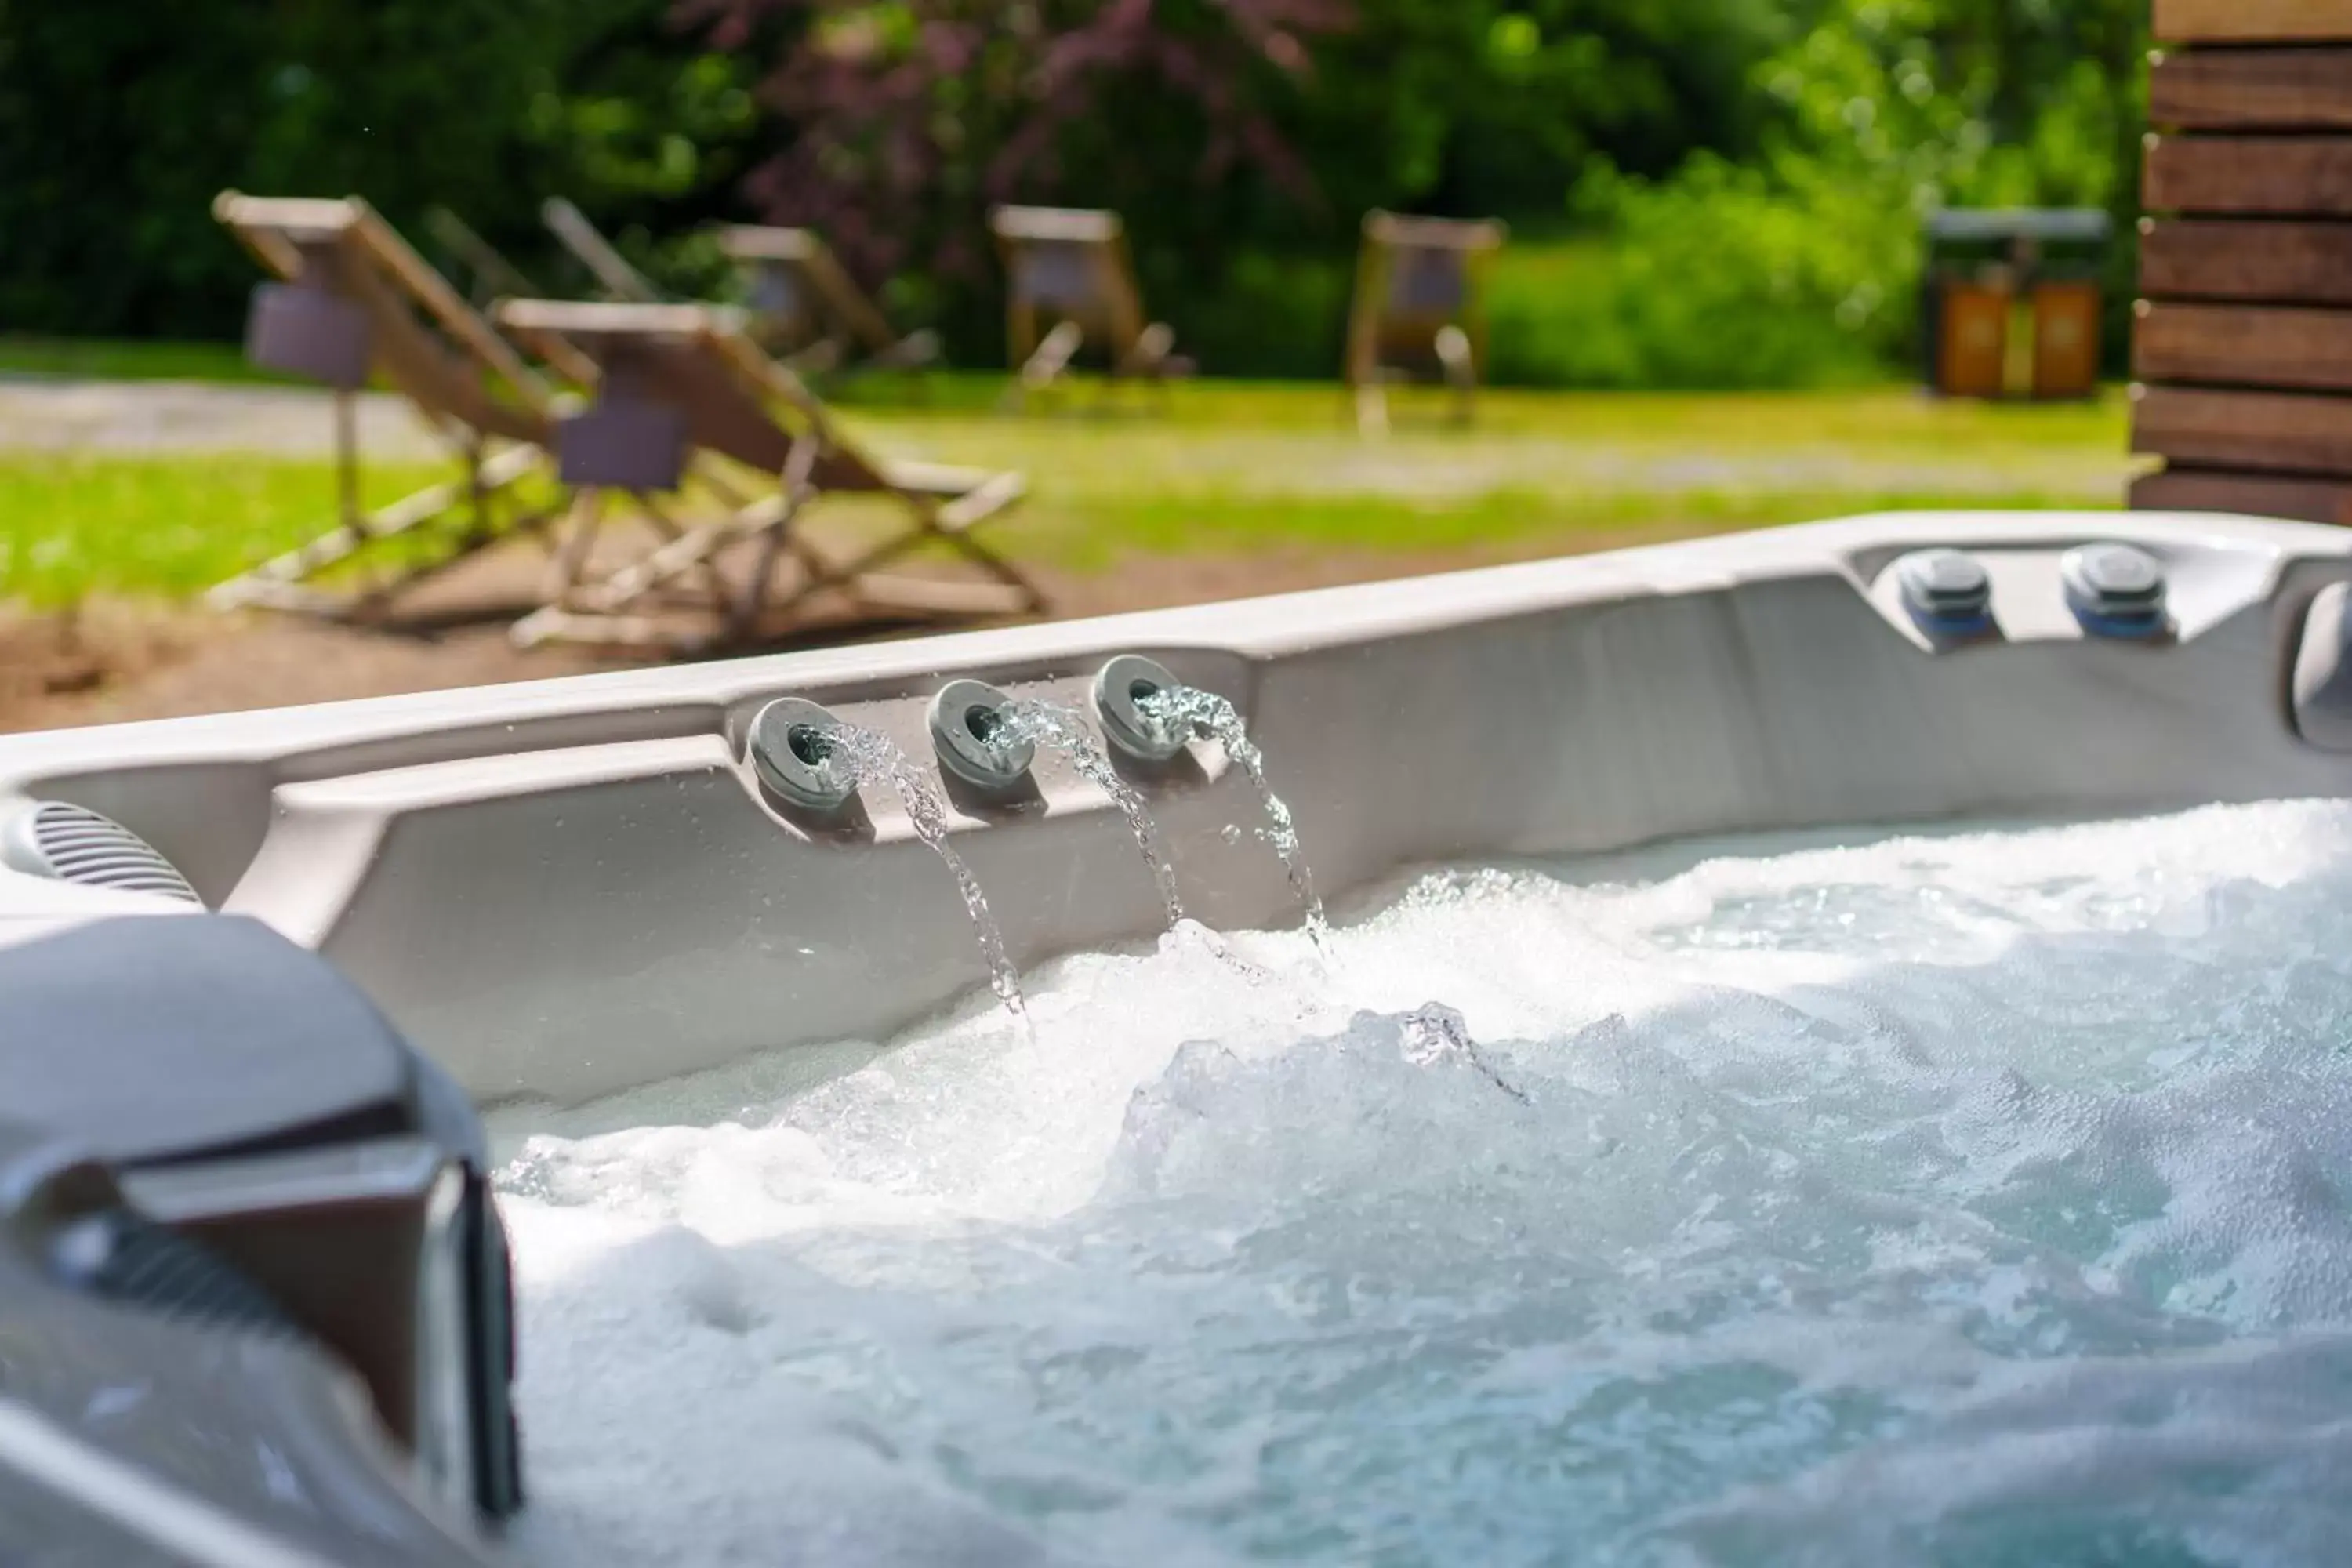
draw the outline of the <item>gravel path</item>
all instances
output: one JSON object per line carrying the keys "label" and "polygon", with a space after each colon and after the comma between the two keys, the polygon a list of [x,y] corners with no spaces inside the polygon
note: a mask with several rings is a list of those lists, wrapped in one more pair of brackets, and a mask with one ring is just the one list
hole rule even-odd
{"label": "gravel path", "polygon": [[[96,382],[24,377],[0,379],[0,449],[76,450],[125,453],[247,451],[295,457],[324,455],[332,449],[331,395],[302,387],[235,386],[184,382]],[[434,458],[443,449],[404,398],[387,393],[359,394],[359,426],[363,451],[383,458]]]}
{"label": "gravel path", "polygon": [[[1145,470],[1157,487],[1317,497],[1363,494],[1439,501],[1499,490],[1555,487],[1662,492],[1805,489],[1991,495],[2034,489],[2110,505],[2130,467],[2121,451],[2088,462],[2079,451],[2021,448],[1992,466],[1973,456],[1862,451],[1844,442],[1637,441],[1485,430],[1366,443],[1351,433],[1168,426],[1157,432],[1121,432],[1110,481],[1124,490]],[[294,458],[331,453],[333,429],[331,395],[306,387],[0,377],[0,448],[135,453],[250,451]],[[1082,492],[1089,476],[1062,447],[1066,428],[1050,421],[931,420],[901,427],[873,420],[885,450],[911,443],[939,460],[1013,463]],[[373,459],[435,458],[445,450],[402,397],[368,392],[358,398],[362,449]]]}

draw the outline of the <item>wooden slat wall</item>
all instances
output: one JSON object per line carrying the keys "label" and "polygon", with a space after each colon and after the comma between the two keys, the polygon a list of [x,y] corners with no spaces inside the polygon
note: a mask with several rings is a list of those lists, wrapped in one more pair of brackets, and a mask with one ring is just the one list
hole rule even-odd
{"label": "wooden slat wall", "polygon": [[2153,30],[2158,39],[2167,43],[2329,42],[2352,40],[2352,0],[2153,0]]}
{"label": "wooden slat wall", "polygon": [[2150,118],[2152,122],[2187,131],[2352,130],[2352,47],[2250,47],[2185,53],[2158,58],[2150,73]]}
{"label": "wooden slat wall", "polygon": [[2143,221],[2140,268],[2141,292],[2151,298],[2284,302],[2352,306],[2352,225],[2285,222],[2236,222],[2173,219]]}
{"label": "wooden slat wall", "polygon": [[2134,343],[2134,374],[2143,381],[2352,391],[2352,311],[2145,300],[2138,304]]}
{"label": "wooden slat wall", "polygon": [[2325,395],[2177,386],[2144,386],[2135,409],[2134,448],[2195,464],[2292,473],[2352,477],[2352,400]]}
{"label": "wooden slat wall", "polygon": [[2352,0],[2154,0],[2155,32],[2169,47],[2153,62],[2144,184],[2140,289],[2134,339],[2134,451],[2159,456],[2165,466],[2133,483],[2130,503],[2138,509],[2234,510],[2352,525]]}
{"label": "wooden slat wall", "polygon": [[2352,217],[2352,137],[2168,135],[2151,138],[2145,158],[2143,201],[2150,209],[2171,209],[2184,214]]}
{"label": "wooden slat wall", "polygon": [[2235,512],[2352,526],[2352,481],[2260,475],[2176,468],[2141,476],[2131,486],[2129,503],[2135,510]]}

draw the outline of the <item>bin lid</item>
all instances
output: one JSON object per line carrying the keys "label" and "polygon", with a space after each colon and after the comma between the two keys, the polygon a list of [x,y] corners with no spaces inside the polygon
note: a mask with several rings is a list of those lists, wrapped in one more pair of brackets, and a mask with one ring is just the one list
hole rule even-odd
{"label": "bin lid", "polygon": [[1932,241],[1959,243],[2027,238],[2048,242],[2103,242],[2112,234],[2111,215],[2099,208],[2005,208],[1998,209],[1940,209],[1927,216],[1927,234]]}

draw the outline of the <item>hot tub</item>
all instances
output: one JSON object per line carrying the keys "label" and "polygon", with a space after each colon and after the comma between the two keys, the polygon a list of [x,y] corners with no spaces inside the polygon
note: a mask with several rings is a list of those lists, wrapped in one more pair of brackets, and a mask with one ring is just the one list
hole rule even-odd
{"label": "hot tub", "polygon": [[[543,1500],[504,1529],[549,1561],[738,1560],[765,1543],[845,1560],[1751,1560],[2173,1550],[2294,1557],[2321,1529],[2341,1444],[2313,1386],[2352,1387],[2352,1249],[2335,1241],[2347,1133],[2330,1114],[2287,1131],[2275,1083],[2063,1150],[1988,1154],[1960,1135],[2054,1093],[2095,1122],[2238,1049],[2145,1039],[2151,996],[2189,1033],[2242,1043],[2252,994],[2157,984],[2163,964],[2260,974],[2284,1016],[2331,1028],[2352,994],[2327,951],[2273,951],[2298,918],[2321,921],[2352,769],[2344,533],[2220,516],[1885,515],[1519,567],[1078,623],[369,702],[0,739],[0,795],[97,815],[137,836],[164,868],[120,886],[0,870],[0,937],[22,951],[147,917],[247,917],[340,970],[423,1058],[398,1134],[420,1137],[447,1081],[488,1110],[495,1148],[448,1127],[431,1142],[469,1181],[500,1171],[524,1288],[521,1414]],[[959,766],[934,699],[952,680],[1104,721],[1102,670],[1121,657],[1232,703],[1262,752],[1337,931],[1302,934],[1302,900],[1232,748],[1198,739],[1160,761],[1108,748],[1155,824],[1174,888],[1156,884],[1111,794],[1051,750],[999,781]],[[839,810],[794,800],[763,715],[788,697],[895,742],[946,801],[945,827],[1030,994],[1025,1017],[999,1004],[966,901],[898,796],[870,777]],[[2200,1231],[2135,1275],[2116,1237],[2209,1192],[2133,1152],[2236,1116],[2262,1176],[2217,1225],[2284,1227],[2270,1274]],[[9,1416],[237,1529],[327,1541],[285,1490],[120,1445],[59,1395]],[[436,1452],[409,1383],[367,1380],[394,1441],[370,1463],[459,1550],[488,1426]],[[2096,994],[2108,1034],[2045,1060],[2018,1030],[1867,977],[1973,967],[2047,1009]],[[1829,1338],[1877,1292],[1913,1290],[1863,1333],[1874,1374],[1753,1342],[1677,1381],[1690,1342],[1807,1323]],[[1664,1207],[1643,1225],[1578,1230],[1550,1206],[1631,1168]],[[1894,1200],[1913,1176],[1823,1174],[1830,1121],[1873,1158],[1979,1184]],[[1885,1101],[1786,1068],[1812,1057],[1933,1077]],[[1783,1183],[1848,1216],[1793,1238],[1743,1204]],[[1708,950],[1664,992],[1618,972],[1628,909],[1641,953]],[[2039,1158],[2069,1174],[2019,1218],[1999,1171]],[[2010,1479],[1943,1488],[1977,1429]],[[2157,947],[2085,962],[2075,937],[2145,930]],[[2192,944],[2238,923],[2271,933],[2263,957]],[[2132,1478],[2230,1501],[2157,1509]],[[0,1460],[58,1487],[32,1436]],[[2036,1465],[2114,1494],[2076,1509]],[[1958,1394],[1916,1421],[1906,1376]],[[161,1187],[152,1163],[122,1175],[127,1210]],[[505,1288],[467,1274],[453,1322]],[[2300,1102],[2332,1109],[2342,1086],[2319,1068]],[[2147,1412],[2204,1399],[2222,1412],[2205,1425]],[[1831,964],[1738,968],[1793,945]],[[1160,1273],[1225,1285],[1125,1293]],[[1742,1237],[1730,1264],[1706,1246],[1710,1224]],[[469,1361],[478,1406],[505,1363]],[[532,1384],[534,1321],[557,1369]],[[1251,1316],[1274,1299],[1297,1343]],[[1497,999],[1560,996],[1557,1017]],[[1669,1042],[1714,1039],[1703,1068]]]}

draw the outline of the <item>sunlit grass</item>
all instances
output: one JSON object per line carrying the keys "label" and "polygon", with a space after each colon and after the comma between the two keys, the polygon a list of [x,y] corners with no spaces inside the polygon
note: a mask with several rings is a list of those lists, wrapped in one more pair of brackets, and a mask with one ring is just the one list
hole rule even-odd
{"label": "sunlit grass", "polygon": [[940,397],[928,409],[854,409],[849,416],[877,446],[898,454],[1022,468],[1031,478],[1034,497],[1007,531],[1028,552],[1068,567],[1100,568],[1125,553],[1241,552],[1272,547],[1405,552],[1589,548],[1621,539],[1759,526],[1871,510],[1926,508],[2098,508],[2118,506],[2128,470],[2124,400],[2036,406],[1941,403],[1902,387],[1785,395],[1571,395],[1496,391],[1483,399],[1475,429],[1451,429],[1434,395],[1410,392],[1397,400],[1395,433],[1378,442],[1359,437],[1335,387],[1209,384],[1176,388],[1159,416],[1149,399],[1128,394],[1105,411],[1091,390],[1076,394],[1058,411],[1013,417]]}
{"label": "sunlit grass", "polygon": [[1384,441],[1359,437],[1346,402],[1336,388],[1293,384],[1212,384],[1178,387],[1162,405],[1143,392],[1123,391],[1109,403],[1085,389],[1025,417],[958,405],[943,398],[935,406],[849,407],[853,417],[878,432],[962,445],[978,439],[1012,451],[1066,453],[1082,467],[1123,462],[1131,453],[1197,450],[1203,437],[1235,450],[1278,437],[1263,456],[1355,454],[1368,460],[1433,465],[1460,462],[1496,445],[1526,448],[1532,440],[1572,449],[1602,447],[1758,455],[1819,448],[1853,458],[2012,461],[2044,450],[2067,459],[2114,464],[2123,458],[2128,408],[2119,392],[2084,403],[1999,405],[1937,400],[1904,387],[1780,394],[1543,393],[1497,388],[1480,395],[1475,426],[1460,430],[1446,422],[1443,397],[1433,390],[1408,388],[1392,398],[1394,432]]}
{"label": "sunlit grass", "polygon": [[[334,518],[333,474],[329,462],[238,456],[69,456],[0,452],[0,599],[19,598],[41,606],[65,603],[91,592],[171,596],[194,594],[324,530]],[[386,465],[367,470],[362,494],[370,504],[382,504],[447,475],[433,465]]]}
{"label": "sunlit grass", "polygon": [[[1130,392],[1107,412],[1085,387],[1051,410],[1019,416],[998,411],[1001,377],[933,377],[928,404],[881,405],[879,381],[844,403],[847,423],[884,452],[1024,470],[1031,498],[991,533],[1020,557],[1068,570],[1098,571],[1128,557],[1304,550],[1425,556],[1535,553],[1884,510],[1939,507],[2105,507],[2118,505],[2127,468],[2122,399],[2045,407],[1943,404],[1897,386],[1780,395],[1489,394],[1471,431],[1443,426],[1441,403],[1423,394],[1399,399],[1395,434],[1377,442],[1358,437],[1333,386],[1203,383],[1176,387],[1164,407]],[[184,596],[307,537],[332,518],[333,474],[325,459],[184,453],[131,456],[0,451],[0,597],[53,605],[89,593]],[[365,499],[378,504],[448,474],[429,463],[368,467]],[[853,529],[870,509],[849,507],[840,515]]]}
{"label": "sunlit grass", "polygon": [[[1382,498],[1136,500],[1076,506],[1038,504],[1007,525],[1003,534],[1024,556],[1081,571],[1101,570],[1129,555],[1245,554],[1271,549],[1349,553],[1512,555],[1573,552],[1876,511],[1926,509],[1953,504],[1951,497],[1907,490],[1689,490],[1660,495],[1601,491],[1570,494],[1494,491],[1442,507],[1420,506]],[[2023,489],[1965,498],[1966,506],[2038,510],[2082,506],[2080,498]]]}

